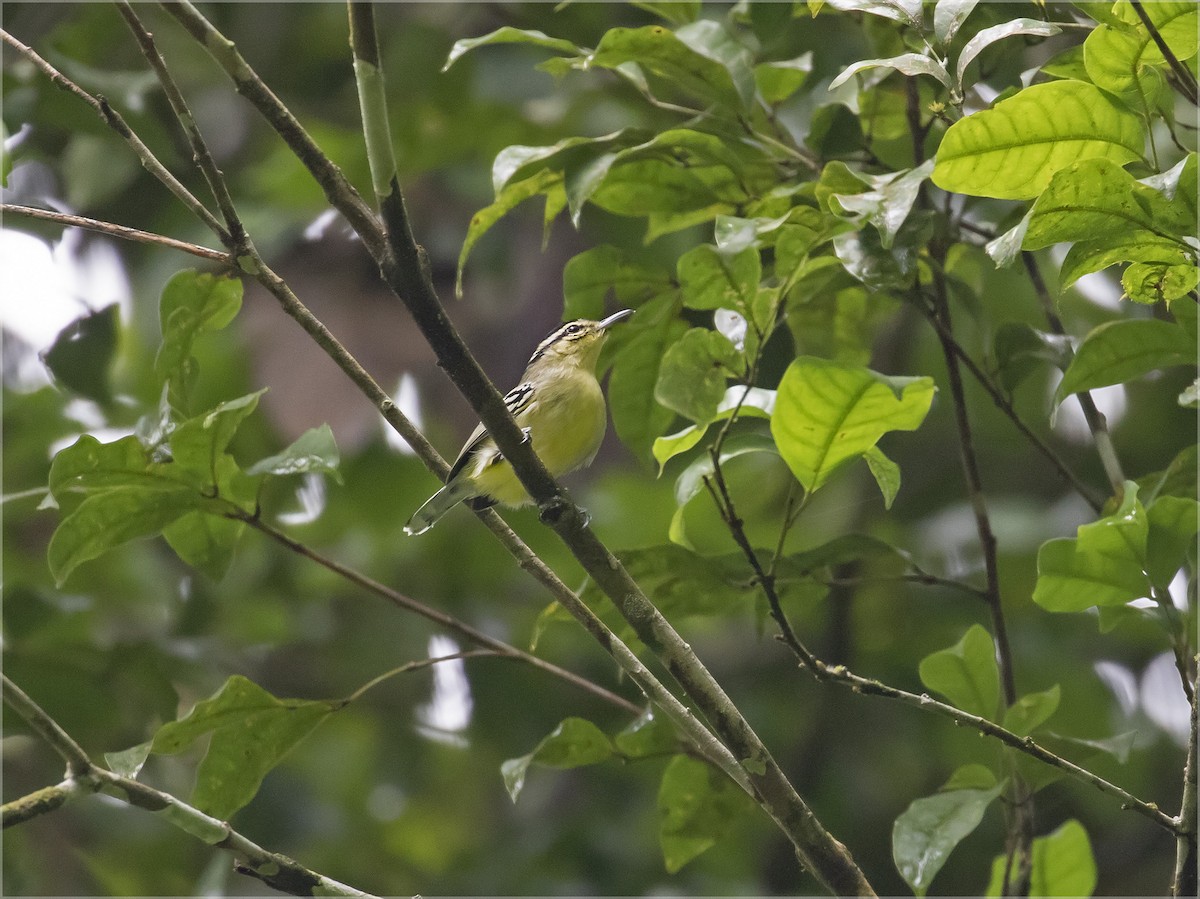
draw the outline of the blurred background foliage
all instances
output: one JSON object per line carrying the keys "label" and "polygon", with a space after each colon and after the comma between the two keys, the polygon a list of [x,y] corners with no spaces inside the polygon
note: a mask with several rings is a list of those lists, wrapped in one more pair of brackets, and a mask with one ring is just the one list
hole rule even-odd
{"label": "blurred background foliage", "polygon": [[[430,623],[403,614],[255,533],[246,534],[227,576],[217,584],[185,567],[160,540],[137,542],[85,565],[55,589],[44,554],[57,514],[36,507],[53,452],[83,433],[127,431],[158,399],[152,372],[159,292],[171,274],[194,261],[165,251],[10,219],[5,222],[3,668],[94,755],[137,744],[238,673],[287,698],[339,698],[397,664],[446,651]],[[257,798],[233,819],[242,833],[327,875],[378,894],[758,894],[815,890],[772,824],[755,812],[737,820],[727,838],[673,876],[663,871],[654,798],[664,763],[652,760],[558,772],[533,768],[518,803],[509,802],[499,764],[527,752],[563,718],[578,714],[615,733],[629,720],[592,697],[517,663],[481,658],[466,662],[470,701],[460,721],[439,718],[435,675],[427,670],[391,679],[327,721],[269,774]],[[396,145],[412,218],[452,317],[496,382],[506,388],[561,314],[561,270],[571,255],[601,243],[640,248],[641,224],[587,207],[578,232],[560,219],[544,247],[540,209],[521,208],[483,239],[468,265],[465,300],[451,303],[455,262],[472,213],[491,202],[490,164],[501,148],[662,122],[628,87],[597,71],[558,80],[534,68],[545,54],[522,46],[493,48],[440,71],[454,40],[513,24],[593,46],[606,28],[658,21],[635,6],[585,3],[383,4],[378,11]],[[437,484],[386,435],[377,414],[260,288],[248,282],[245,307],[231,328],[201,341],[198,409],[267,386],[259,411],[239,432],[232,451],[246,461],[274,452],[311,427],[330,422],[342,451],[344,484],[299,478],[272,486],[262,506],[291,535],[343,563],[522,647],[548,599],[461,510],[419,540],[404,538],[399,526]],[[892,823],[914,797],[932,793],[959,765],[997,751],[977,735],[911,709],[821,686],[801,675],[750,602],[726,615],[677,622],[831,831],[845,842],[881,893],[906,891],[889,853]],[[140,8],[210,141],[258,249],[383,385],[407,400],[444,454],[451,454],[474,423],[403,312],[302,168],[174,23],[155,8]],[[1092,517],[980,391],[966,385],[1001,552],[1001,576],[1021,692],[1063,686],[1056,732],[1095,740],[1137,730],[1128,764],[1099,754],[1090,765],[1139,796],[1172,810],[1179,799],[1180,740],[1146,715],[1141,698],[1160,689],[1147,669],[1165,648],[1160,628],[1145,622],[1105,635],[1084,617],[1048,615],[1031,604],[1036,547]],[[5,832],[3,874],[6,895],[264,894],[261,884],[231,873],[228,858],[143,813],[94,799]],[[5,133],[18,136],[6,201],[41,203],[202,243],[210,239],[88,109],[6,50],[3,80]],[[852,531],[877,535],[910,552],[928,570],[969,579],[981,565],[959,471],[952,408],[943,396],[918,434],[890,435],[882,446],[904,471],[904,487],[888,515],[863,466],[818,495],[791,539],[800,548]],[[207,12],[365,194],[369,185],[341,4],[213,4]],[[918,693],[917,661],[955,642],[984,610],[960,592],[891,582],[796,599],[792,621],[819,656]],[[114,8],[103,4],[5,3],[5,27],[91,91],[105,94],[174,172],[203,193],[156,84]],[[1059,781],[1038,794],[1039,833],[1072,816],[1088,828],[1105,893],[1155,894],[1167,880],[1175,847],[1146,821],[1076,782]],[[569,481],[602,539],[618,550],[662,543],[674,508],[672,482],[609,435],[597,465]],[[1174,403],[1189,379],[1171,374],[1130,385],[1109,410],[1117,449],[1131,478],[1163,468],[1195,432],[1194,416]],[[878,53],[880,22],[835,15],[793,19],[789,4],[753,5],[748,24],[772,59],[813,52],[811,81],[828,81],[850,62]],[[115,355],[106,366],[112,390],[88,399],[51,382],[37,358],[58,326],[116,302],[121,308]],[[1037,298],[1017,268],[997,272],[981,253],[961,261],[974,287],[956,319],[962,343],[975,352],[990,342],[989,321],[1041,321]],[[751,534],[765,541],[789,475],[778,459],[752,455],[729,465]],[[9,715],[4,716],[4,800],[60,780],[60,760]],[[907,311],[877,341],[873,365],[888,372],[945,374],[936,337]],[[939,893],[980,892],[1004,833],[994,809],[938,878]],[[537,653],[629,696],[610,662],[575,626],[554,625],[541,636]],[[861,119],[817,89],[797,98],[788,115],[814,121],[826,159],[861,140]],[[571,586],[583,575],[530,510],[505,516]],[[197,754],[151,758],[142,779],[186,798]],[[705,554],[734,549],[711,508],[698,500],[687,510],[688,535]],[[1091,447],[1064,423],[1053,439],[1070,465],[1097,487],[1106,481]],[[1075,335],[1116,314],[1093,296],[1069,291],[1060,312]],[[1016,405],[1033,420],[1045,417],[1052,382],[1042,373],[1020,386]],[[663,237],[641,252],[665,265],[708,234],[699,228]],[[996,81],[1010,81],[1036,61],[1015,51],[987,57]],[[888,145],[883,117],[876,152],[904,166],[901,133]]]}

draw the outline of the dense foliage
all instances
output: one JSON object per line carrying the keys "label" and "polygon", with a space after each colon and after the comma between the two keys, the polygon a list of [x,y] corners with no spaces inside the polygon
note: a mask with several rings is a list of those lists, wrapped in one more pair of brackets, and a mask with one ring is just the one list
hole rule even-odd
{"label": "dense foliage", "polygon": [[[233,871],[228,849],[262,881],[288,889],[221,825],[324,876],[376,894],[758,893],[836,890],[842,862],[880,894],[1146,895],[1195,889],[1197,174],[1197,8],[1192,2],[992,4],[963,0],[810,0],[804,3],[381,5],[376,49],[366,13],[337,6],[5,5],[5,98],[4,673],[6,894],[270,892]],[[601,575],[573,528],[531,508],[504,514],[520,536],[499,541],[460,510],[417,539],[399,527],[436,485],[418,434],[405,446],[377,424],[422,427],[449,453],[477,417],[446,388],[446,345],[425,342],[392,293],[403,245],[388,166],[392,149],[424,269],[470,347],[503,390],[554,321],[634,308],[603,354],[614,438],[589,474],[567,481],[596,533],[683,639],[676,649]],[[87,313],[41,341],[9,311],[39,295],[16,280],[52,247]],[[575,622],[570,597],[544,591],[508,553],[523,540],[649,668],[603,650]],[[771,771],[783,771],[820,823],[814,832],[781,819]],[[256,71],[313,139],[310,146],[257,89]],[[388,234],[356,218],[352,187],[381,210]],[[641,693],[656,676],[697,715]],[[738,754],[742,715],[770,752]],[[818,838],[826,830],[853,855],[829,862]],[[61,778],[64,756],[73,787],[24,801]],[[737,706],[721,706],[697,656]],[[89,758],[44,730],[53,718]],[[135,244],[106,222],[145,230]]]}

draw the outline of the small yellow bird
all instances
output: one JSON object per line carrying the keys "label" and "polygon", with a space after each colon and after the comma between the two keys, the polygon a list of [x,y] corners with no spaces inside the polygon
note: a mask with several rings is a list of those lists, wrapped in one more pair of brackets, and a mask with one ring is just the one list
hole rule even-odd
{"label": "small yellow bird", "polygon": [[[606,429],[607,415],[605,400],[594,370],[609,327],[632,315],[632,310],[622,310],[600,321],[580,320],[565,323],[538,345],[520,381],[504,398],[506,405],[548,471],[556,478],[590,463],[598,451]],[[515,507],[531,502],[530,497],[482,423],[471,434],[452,467],[445,486],[418,508],[403,529],[409,536],[424,533],[458,502],[465,501],[474,509],[483,509],[498,503]]]}

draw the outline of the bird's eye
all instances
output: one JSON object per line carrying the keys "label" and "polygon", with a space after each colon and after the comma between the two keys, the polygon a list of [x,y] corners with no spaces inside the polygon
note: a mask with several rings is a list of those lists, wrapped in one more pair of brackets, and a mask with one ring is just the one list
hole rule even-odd
{"label": "bird's eye", "polygon": [[566,328],[565,333],[567,335],[572,335],[577,334],[583,331],[583,326],[576,323],[572,323]]}

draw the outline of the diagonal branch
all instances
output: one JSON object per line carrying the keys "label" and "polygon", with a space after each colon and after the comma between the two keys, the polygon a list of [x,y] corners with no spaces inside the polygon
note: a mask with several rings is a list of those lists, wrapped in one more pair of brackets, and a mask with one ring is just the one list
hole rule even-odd
{"label": "diagonal branch", "polygon": [[16,823],[60,807],[71,798],[98,792],[113,796],[133,806],[156,813],[165,820],[211,846],[231,852],[238,860],[235,870],[259,879],[276,890],[300,896],[326,895],[366,897],[370,895],[306,868],[288,857],[266,850],[223,822],[212,817],[168,794],[94,764],[72,738],[39,706],[5,675],[0,674],[4,700],[58,752],[69,759],[69,779],[3,806],[4,827]]}
{"label": "diagonal branch", "polygon": [[233,261],[229,253],[197,245],[158,234],[95,219],[38,208],[15,204],[0,203],[0,215],[9,214],[56,223],[68,227],[77,227],[125,240],[161,246],[170,249],[178,250],[206,260],[232,265]]}

